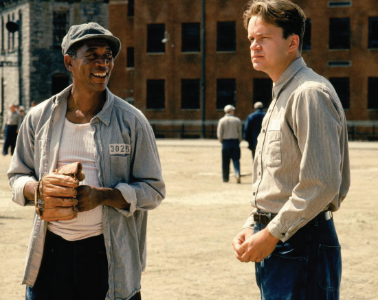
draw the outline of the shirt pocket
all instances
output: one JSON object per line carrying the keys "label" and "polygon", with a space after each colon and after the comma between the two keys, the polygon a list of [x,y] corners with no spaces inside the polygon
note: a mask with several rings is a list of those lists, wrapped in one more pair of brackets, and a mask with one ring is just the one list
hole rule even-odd
{"label": "shirt pocket", "polygon": [[115,183],[122,182],[127,183],[129,179],[128,172],[130,167],[129,166],[129,155],[111,155],[110,158],[110,164],[111,168],[110,173],[111,171],[112,184],[114,185]]}
{"label": "shirt pocket", "polygon": [[275,131],[268,131],[267,136],[268,146],[267,144],[266,162],[266,166],[269,167],[278,167],[280,166],[282,162],[281,143],[281,132],[279,131],[273,130]]}

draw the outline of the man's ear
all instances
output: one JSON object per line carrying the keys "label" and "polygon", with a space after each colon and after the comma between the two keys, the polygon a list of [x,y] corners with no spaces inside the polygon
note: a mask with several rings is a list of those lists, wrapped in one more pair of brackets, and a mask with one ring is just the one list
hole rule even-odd
{"label": "man's ear", "polygon": [[288,37],[288,38],[290,42],[288,51],[290,52],[294,52],[297,48],[298,49],[300,41],[299,36],[295,34],[292,35]]}
{"label": "man's ear", "polygon": [[72,61],[74,59],[70,56],[66,54],[64,57],[64,63],[68,71],[72,72]]}

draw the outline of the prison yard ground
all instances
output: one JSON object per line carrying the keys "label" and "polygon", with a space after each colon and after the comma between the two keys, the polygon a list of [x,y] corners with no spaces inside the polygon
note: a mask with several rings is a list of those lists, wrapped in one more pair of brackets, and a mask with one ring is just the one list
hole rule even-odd
{"label": "prison yard ground", "polygon": [[[157,140],[163,170],[163,174],[167,187],[167,196],[159,208],[149,214],[147,267],[142,277],[142,296],[143,300],[236,299],[259,299],[259,291],[255,283],[253,263],[240,263],[234,256],[231,241],[243,225],[251,209],[249,201],[251,193],[252,173],[251,154],[243,141],[241,162],[242,184],[236,184],[235,178],[231,175],[229,183],[223,183],[221,173],[221,145],[215,140]],[[351,173],[352,183],[348,196],[334,217],[342,248],[343,264],[343,272],[341,290],[341,299],[378,299],[378,258],[377,254],[378,244],[377,234],[378,222],[378,143],[350,142]],[[0,299],[13,300],[24,299],[25,286],[20,285],[31,228],[34,211],[34,207],[21,207],[11,202],[11,191],[5,174],[10,162],[10,156],[1,156],[0,164]]]}

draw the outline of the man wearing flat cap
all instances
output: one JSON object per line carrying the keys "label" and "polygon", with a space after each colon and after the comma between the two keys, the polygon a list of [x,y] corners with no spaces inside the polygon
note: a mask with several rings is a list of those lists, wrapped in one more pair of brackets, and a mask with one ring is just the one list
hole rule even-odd
{"label": "man wearing flat cap", "polygon": [[240,183],[240,158],[241,154],[239,145],[242,139],[242,128],[240,119],[234,116],[235,111],[235,107],[231,105],[226,105],[224,109],[226,115],[220,119],[217,128],[217,135],[218,139],[222,144],[222,170],[223,182],[229,182],[230,160],[232,160],[234,168],[235,175],[237,183]]}
{"label": "man wearing flat cap", "polygon": [[[13,191],[13,201],[22,206],[36,205],[36,212],[27,257],[24,276],[22,283],[27,285],[26,299],[92,299],[141,299],[140,288],[141,274],[146,264],[146,228],[148,211],[157,207],[165,196],[165,187],[162,177],[159,157],[152,129],[143,114],[135,108],[111,93],[107,87],[115,59],[121,48],[120,41],[107,30],[95,23],[72,26],[62,42],[65,67],[72,73],[73,84],[61,92],[37,106],[27,114],[19,131],[18,141],[8,174]],[[78,173],[63,172],[69,165],[80,165]],[[51,218],[51,203],[55,203],[56,216]],[[78,183],[84,176],[74,176],[80,172],[81,166],[86,178]]]}

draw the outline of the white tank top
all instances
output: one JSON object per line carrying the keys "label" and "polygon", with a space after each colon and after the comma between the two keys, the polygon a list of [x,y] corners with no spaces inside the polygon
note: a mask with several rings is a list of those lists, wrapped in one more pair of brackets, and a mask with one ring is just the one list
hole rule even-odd
{"label": "white tank top", "polygon": [[[94,130],[89,123],[85,124],[76,124],[69,122],[66,118],[62,134],[58,154],[57,168],[73,162],[81,162],[83,166],[83,171],[85,174],[85,179],[79,185],[89,185],[99,187],[98,170],[96,164],[96,151],[94,139]],[[79,212],[78,216],[72,220],[64,221],[56,221],[48,223],[48,230],[60,236],[69,241],[79,240],[102,234],[102,204],[89,211],[83,212]]]}

